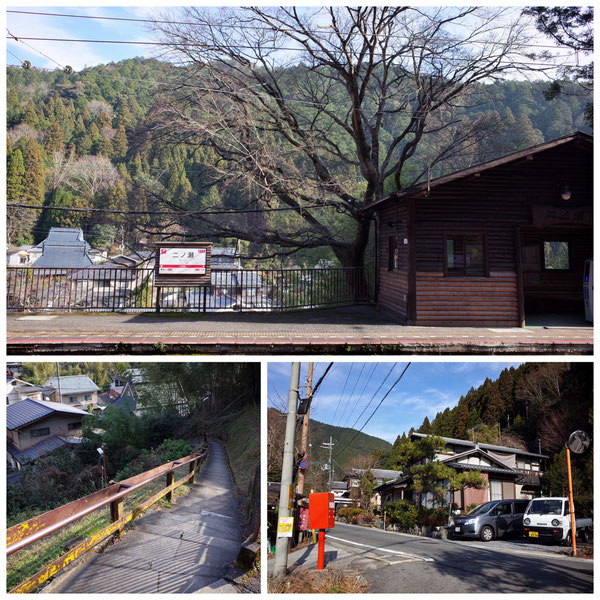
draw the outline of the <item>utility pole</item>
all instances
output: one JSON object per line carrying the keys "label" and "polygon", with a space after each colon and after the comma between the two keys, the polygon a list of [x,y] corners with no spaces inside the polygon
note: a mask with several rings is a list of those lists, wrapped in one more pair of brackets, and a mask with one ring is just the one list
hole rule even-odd
{"label": "utility pole", "polygon": [[[306,413],[303,418],[300,451],[302,455],[307,452],[309,440],[309,428],[310,406],[309,405]],[[306,397],[310,398],[312,390],[313,367],[314,363],[310,362],[308,366],[308,371],[306,389]],[[304,493],[305,477],[305,470],[300,469],[298,472],[298,493],[302,495]]]}
{"label": "utility pole", "polygon": [[[288,401],[288,410],[286,424],[280,495],[279,511],[278,515],[279,519],[290,516],[290,494],[292,490],[294,458],[294,443],[299,392],[300,368],[300,363],[292,363],[292,368]],[[289,537],[280,536],[278,532],[276,541],[274,577],[286,576],[287,566]]]}
{"label": "utility pole", "polygon": [[331,491],[332,484],[333,478],[333,470],[332,451],[334,444],[332,441],[332,437],[331,435],[329,443],[325,442],[321,445],[322,448],[329,449],[329,487],[328,491]]}
{"label": "utility pole", "polygon": [[58,361],[56,364],[57,377],[58,381],[59,402],[59,404],[63,402],[61,385],[60,372],[60,364]]}

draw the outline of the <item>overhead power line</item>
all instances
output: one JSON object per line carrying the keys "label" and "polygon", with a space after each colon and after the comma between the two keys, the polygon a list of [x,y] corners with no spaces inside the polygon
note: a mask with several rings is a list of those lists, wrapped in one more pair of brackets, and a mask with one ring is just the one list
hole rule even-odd
{"label": "overhead power line", "polygon": [[311,396],[315,396],[318,390],[324,379],[334,364],[334,362],[331,362],[327,367],[325,371],[318,381],[313,387],[311,392]]}
{"label": "overhead power line", "polygon": [[[13,39],[25,44],[24,40],[35,41],[82,43],[115,44],[171,47],[184,46],[211,49],[209,45],[201,43],[166,42],[125,40],[107,40],[64,38],[30,37],[15,36],[11,34],[7,39]],[[303,47],[267,46],[262,45],[258,46],[236,44],[236,49],[249,50],[276,51],[297,52],[304,52],[307,50]],[[561,64],[537,63],[529,60],[523,61],[517,62],[511,62],[506,68],[514,68],[536,66],[551,68],[572,67],[574,64]],[[432,58],[436,63],[443,62],[471,62],[475,59],[456,57],[447,58],[441,55]],[[567,58],[572,57],[571,53],[566,55],[557,55],[550,58]],[[488,60],[495,60],[499,58],[497,55],[493,57],[488,57]],[[378,56],[382,56],[382,52],[374,52],[373,55]],[[50,57],[45,57],[54,62]]]}
{"label": "overhead power line", "polygon": [[[101,20],[121,22],[129,22],[176,25],[197,26],[197,22],[167,20],[161,19],[157,19],[125,17],[114,17],[91,15],[41,12],[37,11],[11,10],[6,11],[7,13],[57,17],[62,18],[74,18],[94,20]],[[280,33],[295,32],[295,30],[283,27],[278,29],[268,26],[249,25],[244,22],[243,26],[237,25],[219,24],[218,29],[251,29],[259,31],[270,31]],[[306,29],[307,32],[313,34],[323,34],[329,32],[333,32],[329,26],[320,26],[319,30],[311,29]],[[536,44],[523,44],[522,47],[552,49],[557,49],[556,45]],[[504,45],[502,41],[484,40],[473,40],[468,43],[482,43],[494,45]],[[466,41],[460,38],[442,37],[436,37],[436,40],[447,42],[457,42]],[[393,39],[410,39],[408,35],[390,34],[386,37]],[[338,31],[340,35],[348,36],[353,34],[360,35],[364,34],[359,31],[354,32],[342,31]]]}
{"label": "overhead power line", "polygon": [[149,211],[119,210],[99,208],[86,208],[42,206],[32,205],[20,203],[7,203],[7,207],[31,209],[89,213],[90,212],[100,212],[110,214],[126,214],[149,215],[178,216],[186,216],[222,214],[258,213],[267,212],[290,211],[301,212],[304,210],[310,210],[318,208],[336,207],[340,205],[333,203],[327,203],[316,205],[304,206],[296,208],[292,207],[286,207],[247,209],[228,209],[192,211],[180,210],[182,211]]}
{"label": "overhead power line", "polygon": [[377,411],[383,402],[401,380],[403,377],[406,371],[411,364],[411,362],[409,362],[404,369],[401,374],[381,400],[377,406],[363,425],[350,440],[342,449],[338,451],[338,455],[346,449],[363,430]]}

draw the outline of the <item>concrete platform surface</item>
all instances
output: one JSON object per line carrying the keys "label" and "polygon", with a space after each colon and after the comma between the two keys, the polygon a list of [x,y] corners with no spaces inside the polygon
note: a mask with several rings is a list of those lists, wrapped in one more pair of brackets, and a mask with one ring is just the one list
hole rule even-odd
{"label": "concrete platform surface", "polygon": [[207,460],[189,495],[173,503],[170,509],[150,510],[135,523],[122,537],[103,552],[90,555],[87,561],[54,581],[44,589],[44,593],[194,593],[219,582],[217,588],[232,569],[242,542],[242,536],[237,507],[232,500],[233,487],[224,452],[220,442],[211,441]]}
{"label": "concrete platform surface", "polygon": [[471,327],[426,327],[404,326],[370,305],[283,313],[152,314],[44,313],[34,314],[10,313],[7,317],[8,354],[43,354],[66,353],[106,354],[223,353],[265,354],[298,353],[461,354],[591,354],[593,350],[593,327],[584,325],[572,326],[509,328]]}

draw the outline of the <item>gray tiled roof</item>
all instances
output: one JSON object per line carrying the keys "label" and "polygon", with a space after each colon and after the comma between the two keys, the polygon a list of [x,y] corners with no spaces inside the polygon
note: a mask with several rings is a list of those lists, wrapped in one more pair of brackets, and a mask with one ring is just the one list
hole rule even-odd
{"label": "gray tiled roof", "polygon": [[[548,456],[546,455],[524,451],[520,449],[500,446],[482,443],[475,443],[467,440],[463,440],[439,436],[446,442],[451,444],[460,445],[471,448],[479,447],[483,449],[495,451],[514,453],[518,455],[542,458],[548,458]],[[417,433],[415,432],[411,436],[422,438],[428,437],[428,434]]]}
{"label": "gray tiled roof", "polygon": [[82,230],[73,228],[60,228],[52,227],[46,239],[36,246],[42,249],[42,255],[36,260],[35,264],[36,268],[81,268],[90,266],[94,263],[88,255],[89,245],[84,239]]}
{"label": "gray tiled roof", "polygon": [[511,475],[518,476],[522,475],[514,469],[496,467],[484,465],[476,465],[467,463],[455,462],[445,462],[444,464],[456,469],[479,470],[485,472],[508,474]]}
{"label": "gray tiled roof", "polygon": [[68,444],[81,443],[81,438],[77,438],[57,436],[53,436],[44,440],[33,446],[21,451],[16,448],[10,441],[7,445],[8,452],[21,464],[25,464],[43,456],[50,452]]}
{"label": "gray tiled roof", "polygon": [[80,248],[62,247],[47,247],[44,251],[41,257],[35,263],[35,268],[85,268],[91,266],[93,262],[84,249]]}
{"label": "gray tiled roof", "polygon": [[[73,375],[69,376],[60,376],[60,390],[62,395],[71,394],[78,394],[98,391],[101,389],[86,375]],[[44,386],[51,386],[58,390],[59,388],[58,377],[50,377],[44,384]]]}
{"label": "gray tiled roof", "polygon": [[59,403],[39,401],[31,399],[26,399],[8,406],[6,410],[7,429],[13,430],[38,420],[55,412],[64,413],[69,413],[81,415],[88,415],[85,411]]}
{"label": "gray tiled roof", "polygon": [[332,480],[330,489],[347,489],[348,487],[348,483],[343,481],[333,481]]}
{"label": "gray tiled roof", "polygon": [[43,248],[48,245],[67,246],[82,246],[86,248],[90,247],[88,243],[84,241],[83,232],[80,228],[66,228],[52,227],[49,232],[47,238],[36,246]]}
{"label": "gray tiled roof", "polygon": [[[378,469],[371,469],[372,474],[375,479],[391,480],[400,477],[403,473],[400,471],[390,470]],[[351,476],[352,474],[361,475],[364,471],[364,469],[352,469],[349,473]]]}

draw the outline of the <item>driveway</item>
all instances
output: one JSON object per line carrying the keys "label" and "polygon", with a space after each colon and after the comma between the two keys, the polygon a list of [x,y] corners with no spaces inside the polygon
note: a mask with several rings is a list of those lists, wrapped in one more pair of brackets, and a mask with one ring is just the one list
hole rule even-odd
{"label": "driveway", "polygon": [[227,313],[197,314],[167,313],[155,314],[41,313],[37,314],[9,313],[7,317],[8,354],[51,354],[55,353],[118,354],[204,353],[219,354],[239,353],[246,354],[390,354],[592,354],[593,327],[528,327],[524,328],[426,327],[404,326],[371,306],[349,307],[281,313]]}

